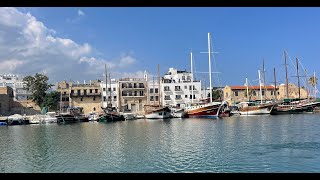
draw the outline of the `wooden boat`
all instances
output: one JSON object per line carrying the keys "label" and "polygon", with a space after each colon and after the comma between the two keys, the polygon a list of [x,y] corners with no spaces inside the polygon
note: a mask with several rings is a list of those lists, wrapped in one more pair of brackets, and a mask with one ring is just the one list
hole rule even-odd
{"label": "wooden boat", "polygon": [[171,112],[170,108],[168,107],[164,107],[160,106],[160,107],[156,105],[146,105],[144,106],[145,108],[145,118],[148,119],[165,119],[170,118]]}

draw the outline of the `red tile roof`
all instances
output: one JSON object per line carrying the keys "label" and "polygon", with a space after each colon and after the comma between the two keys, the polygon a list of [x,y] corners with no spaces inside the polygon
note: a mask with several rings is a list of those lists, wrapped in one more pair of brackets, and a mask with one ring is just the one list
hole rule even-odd
{"label": "red tile roof", "polygon": [[[233,90],[245,90],[246,88],[246,86],[231,86],[229,87]],[[248,89],[260,90],[260,86],[248,86]],[[267,86],[269,85],[265,86],[267,90],[274,90],[274,86],[269,86],[271,85]],[[264,89],[264,86],[261,86],[262,90]]]}

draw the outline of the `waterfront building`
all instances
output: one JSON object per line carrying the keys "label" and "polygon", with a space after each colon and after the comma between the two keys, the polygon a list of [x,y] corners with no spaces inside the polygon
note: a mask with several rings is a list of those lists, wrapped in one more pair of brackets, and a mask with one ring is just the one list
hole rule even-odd
{"label": "waterfront building", "polygon": [[144,114],[144,106],[147,105],[147,90],[148,90],[147,86],[147,82],[146,78],[121,78],[123,79],[119,79],[118,84],[119,91],[118,96],[119,97],[118,102],[119,100],[118,106],[120,111],[122,112],[126,110],[130,110],[132,113],[136,113],[142,115]]}
{"label": "waterfront building", "polygon": [[[247,101],[246,92],[246,86],[230,86],[226,85],[223,90],[223,92],[224,100],[228,102],[231,105],[235,105],[235,104],[240,102]],[[286,98],[286,89],[284,84],[280,84],[282,85],[277,86],[276,91],[273,85],[266,85],[265,88],[262,84],[261,90],[262,94],[262,99],[267,101],[275,99],[277,96],[277,100],[282,100]],[[248,86],[249,93],[250,99],[251,100],[253,101],[260,100],[260,86]],[[298,98],[299,96],[298,91],[298,87],[290,82],[289,87],[289,98]],[[300,91],[301,98],[307,98],[307,92],[304,88],[300,88],[301,92]],[[276,96],[274,94],[277,93]]]}
{"label": "waterfront building", "polygon": [[69,107],[82,107],[83,109],[83,113],[86,114],[93,112],[100,112],[102,111],[101,106],[102,108],[101,93],[101,87],[100,82],[96,81],[90,81],[90,83],[85,83],[85,80],[83,84],[70,82],[70,83],[65,82],[67,81],[61,81],[63,82],[58,82],[57,85],[56,90],[61,93],[61,101],[62,111],[67,111],[65,110]]}
{"label": "waterfront building", "polygon": [[193,83],[192,80],[192,73],[189,72],[185,70],[186,71],[180,71],[176,69],[172,68],[169,68],[168,72],[164,75],[160,84],[161,90],[160,95],[161,93],[161,99],[163,103],[162,104],[166,106],[172,106],[185,107],[186,104],[191,103],[193,97],[193,102],[199,102],[202,96],[201,95],[201,81],[197,80],[193,80]]}
{"label": "waterfront building", "polygon": [[32,93],[24,89],[25,83],[21,80],[18,77],[18,75],[8,74],[5,75],[0,75],[0,87],[4,87],[8,86],[12,88],[13,89],[14,97],[14,101],[18,101],[22,100],[23,101],[28,99],[28,98],[31,94]]}
{"label": "waterfront building", "polygon": [[102,93],[102,107],[105,108],[108,106],[106,105],[112,105],[112,107],[116,107],[118,110],[118,92],[119,88],[118,87],[118,83],[115,79],[111,79],[111,83],[109,80],[106,88],[106,83],[103,81],[101,81],[100,86]]}

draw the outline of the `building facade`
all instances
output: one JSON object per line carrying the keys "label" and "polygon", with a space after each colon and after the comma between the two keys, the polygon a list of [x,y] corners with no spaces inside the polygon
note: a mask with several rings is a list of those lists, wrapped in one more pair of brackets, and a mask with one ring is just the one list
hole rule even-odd
{"label": "building facade", "polygon": [[161,99],[163,103],[162,104],[166,106],[172,106],[185,107],[186,104],[193,102],[198,102],[201,98],[201,81],[193,80],[193,83],[192,80],[192,75],[190,72],[184,71],[180,71],[176,69],[172,68],[169,68],[168,72],[164,75],[160,84],[161,90]]}
{"label": "building facade", "polygon": [[106,108],[108,104],[111,105],[113,106],[111,107],[116,107],[118,110],[118,92],[119,88],[118,87],[118,83],[115,79],[111,79],[111,83],[110,80],[107,84],[107,88],[106,85],[106,83],[102,81],[100,84],[101,89],[102,93],[102,107],[105,108]]}
{"label": "building facade", "polygon": [[17,75],[7,74],[9,75],[0,75],[0,87],[4,87],[8,86],[12,88],[13,89],[14,97],[14,101],[18,101],[23,100],[21,101],[27,100],[31,93],[24,89],[25,84],[21,79],[20,81]]}
{"label": "building facade", "polygon": [[67,81],[64,81],[57,83],[57,91],[61,93],[61,109],[64,113],[68,107],[82,107],[83,109],[83,113],[86,114],[93,112],[101,112],[102,110],[102,102],[101,89],[100,82],[94,81],[90,81],[90,83],[85,83],[83,84],[70,82],[70,83],[65,82]]}
{"label": "building facade", "polygon": [[129,110],[134,113],[140,114],[144,114],[144,107],[147,103],[147,90],[148,90],[147,86],[147,82],[145,78],[121,78],[123,79],[119,79],[118,84],[119,89],[118,98],[119,96],[118,103],[119,111],[124,112],[122,111]]}
{"label": "building facade", "polygon": [[4,87],[0,87],[0,115],[10,115],[12,103],[13,101],[14,93],[12,88],[8,86]]}
{"label": "building facade", "polygon": [[[229,85],[225,86],[223,90],[224,100],[228,102],[230,105],[234,105],[240,102],[248,100],[247,95],[246,89],[247,87],[245,86],[227,86]],[[278,86],[277,85],[276,92],[274,86],[270,85],[265,86],[265,89],[263,85],[262,88],[262,92],[261,90],[262,95],[262,99],[267,101],[276,99],[277,97],[277,100],[282,100],[287,97],[286,96],[286,87],[283,83],[282,85]],[[250,100],[253,101],[259,100],[261,99],[260,90],[260,86],[248,86],[248,89]],[[299,96],[298,91],[298,87],[290,82],[289,87],[289,98],[298,98]],[[301,98],[307,98],[307,92],[304,88],[300,88],[301,92],[300,91]]]}

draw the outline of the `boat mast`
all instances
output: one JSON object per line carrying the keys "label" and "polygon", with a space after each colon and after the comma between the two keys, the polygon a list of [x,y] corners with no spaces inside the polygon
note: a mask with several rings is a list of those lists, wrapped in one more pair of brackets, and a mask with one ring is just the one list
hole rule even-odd
{"label": "boat mast", "polygon": [[301,97],[300,92],[300,79],[298,67],[298,58],[296,58],[296,67],[297,73],[298,83],[298,87],[299,99],[300,101],[300,95]]}
{"label": "boat mast", "polygon": [[286,52],[284,49],[284,63],[285,67],[286,79],[286,98],[289,98],[288,83],[287,69],[286,58]]}
{"label": "boat mast", "polygon": [[153,78],[153,105],[155,105],[155,88],[154,75]]}
{"label": "boat mast", "polygon": [[191,55],[190,53],[191,59],[191,92],[192,94],[191,103],[193,103],[193,62],[192,49],[191,51]]}
{"label": "boat mast", "polygon": [[314,88],[313,89],[314,93],[313,91],[314,95],[314,98],[316,101],[317,97],[317,86],[316,75],[316,71],[314,71],[313,74]]}
{"label": "boat mast", "polygon": [[105,85],[106,99],[107,104],[106,109],[108,106],[108,102],[107,95],[107,72],[106,63],[105,65],[105,83],[106,85]]}
{"label": "boat mast", "polygon": [[277,101],[277,97],[276,86],[276,71],[274,67],[274,87],[275,85],[274,90],[274,96],[276,101]]}
{"label": "boat mast", "polygon": [[113,102],[111,92],[112,91],[111,84],[111,77],[109,72],[109,76],[110,86],[110,103],[112,108],[112,100]]}
{"label": "boat mast", "polygon": [[259,81],[260,91],[260,95],[261,105],[262,103],[262,95],[261,84],[260,71],[259,69],[258,71]]}
{"label": "boat mast", "polygon": [[248,86],[248,82],[246,77],[246,89],[247,97],[247,101],[251,100],[249,98]]}
{"label": "boat mast", "polygon": [[208,54],[209,68],[209,74],[210,88],[210,103],[212,103],[212,92],[213,94],[212,90],[212,86],[211,77],[212,76],[211,71],[211,49],[210,38],[210,34],[208,31]]}
{"label": "boat mast", "polygon": [[306,69],[304,69],[306,81],[305,80],[306,85],[307,99],[309,99],[309,91],[308,88],[309,90],[308,85],[308,77]]}
{"label": "boat mast", "polygon": [[265,81],[266,83],[265,78],[265,73],[264,62],[264,58],[263,60],[263,68],[262,66],[263,74],[263,85],[264,89],[263,87],[264,91],[264,98],[266,102],[266,91],[267,93],[266,88]]}
{"label": "boat mast", "polygon": [[159,106],[159,108],[161,104],[161,100],[160,87],[160,64],[158,64],[158,90],[159,96],[158,100]]}

